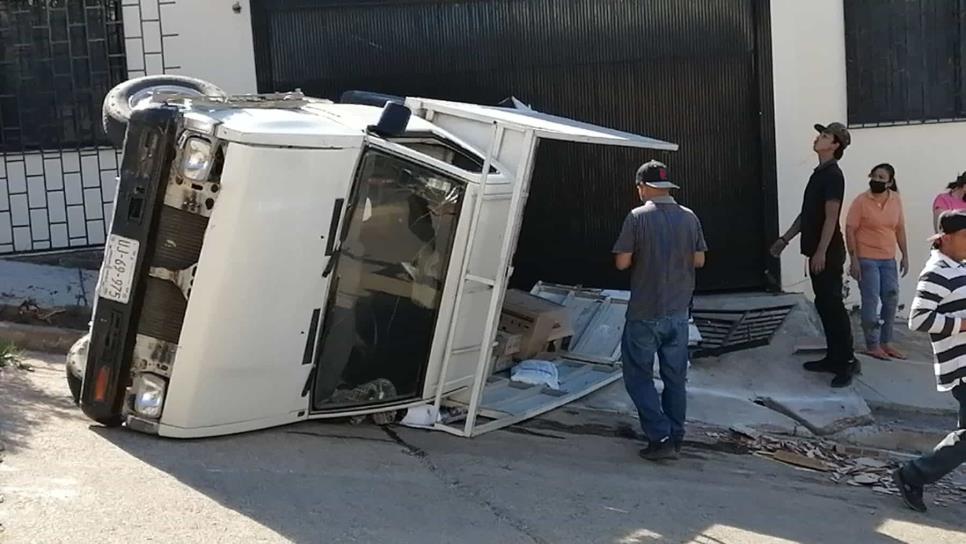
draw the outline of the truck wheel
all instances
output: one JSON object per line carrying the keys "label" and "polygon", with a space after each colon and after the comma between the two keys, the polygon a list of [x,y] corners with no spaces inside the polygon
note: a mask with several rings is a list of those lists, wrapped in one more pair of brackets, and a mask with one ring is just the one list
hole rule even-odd
{"label": "truck wheel", "polygon": [[107,94],[103,102],[102,111],[103,129],[111,142],[118,147],[123,146],[128,121],[133,110],[150,102],[159,102],[166,98],[179,97],[195,97],[208,96],[221,98],[227,96],[219,87],[200,79],[185,76],[167,75],[156,75],[131,79],[115,86]]}
{"label": "truck wheel", "polygon": [[66,366],[66,376],[68,385],[74,404],[78,406],[80,398],[82,385],[82,379],[73,374],[69,366]]}
{"label": "truck wheel", "polygon": [[90,333],[84,335],[75,342],[70,349],[67,355],[65,364],[67,383],[75,405],[79,404],[82,387],[82,383],[88,352],[90,340]]}

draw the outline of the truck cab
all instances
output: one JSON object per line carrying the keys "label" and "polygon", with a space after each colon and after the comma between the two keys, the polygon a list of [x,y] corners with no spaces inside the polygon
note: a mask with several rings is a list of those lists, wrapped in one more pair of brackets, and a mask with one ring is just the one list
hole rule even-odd
{"label": "truck cab", "polygon": [[133,104],[124,130],[123,154],[113,216],[102,265],[79,399],[84,413],[100,423],[171,437],[202,437],[247,431],[309,419],[388,413],[465,394],[479,403],[502,302],[539,140],[551,138],[600,144],[674,150],[673,144],[524,110],[413,98],[365,96],[363,100],[335,103],[294,94],[268,97],[163,96]]}

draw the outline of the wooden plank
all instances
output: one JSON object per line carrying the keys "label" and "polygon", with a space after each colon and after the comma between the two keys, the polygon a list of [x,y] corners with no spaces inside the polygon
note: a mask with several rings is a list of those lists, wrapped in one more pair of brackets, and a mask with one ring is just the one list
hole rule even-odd
{"label": "wooden plank", "polygon": [[783,463],[816,471],[827,472],[832,470],[827,464],[820,460],[795,453],[781,450],[775,452],[772,456],[772,458]]}

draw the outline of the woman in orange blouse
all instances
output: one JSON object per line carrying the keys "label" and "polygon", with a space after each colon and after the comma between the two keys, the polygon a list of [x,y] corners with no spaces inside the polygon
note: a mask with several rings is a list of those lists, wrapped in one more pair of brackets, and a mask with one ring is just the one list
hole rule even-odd
{"label": "woman in orange blouse", "polygon": [[[862,325],[868,355],[882,359],[896,358],[905,359],[904,355],[891,345],[898,301],[899,287],[898,282],[900,270],[903,277],[907,274],[909,265],[903,208],[896,184],[894,167],[886,163],[875,166],[870,173],[869,189],[856,197],[849,208],[846,221],[846,243],[851,258],[850,275],[858,281],[861,294],[861,307]],[[903,254],[897,271],[896,252],[897,247]]]}

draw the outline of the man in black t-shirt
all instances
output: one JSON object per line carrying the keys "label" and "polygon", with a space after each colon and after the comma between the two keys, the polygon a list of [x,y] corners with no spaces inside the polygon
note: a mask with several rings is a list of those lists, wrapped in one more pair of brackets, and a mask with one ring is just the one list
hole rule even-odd
{"label": "man in black t-shirt", "polygon": [[861,370],[854,356],[850,321],[843,302],[843,278],[846,253],[839,221],[844,195],[844,176],[837,163],[850,143],[850,134],[842,123],[832,123],[826,126],[815,124],[818,134],[812,146],[819,159],[819,164],[811,175],[805,190],[801,212],[788,230],[771,248],[772,255],[778,257],[792,239],[801,232],[801,253],[808,258],[816,308],[822,321],[827,343],[827,355],[822,360],[805,363],[805,370],[833,373],[832,387],[845,387],[851,384],[853,375]]}

